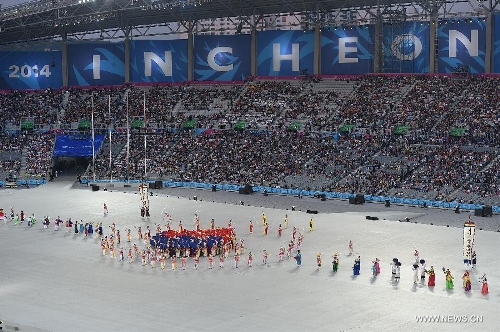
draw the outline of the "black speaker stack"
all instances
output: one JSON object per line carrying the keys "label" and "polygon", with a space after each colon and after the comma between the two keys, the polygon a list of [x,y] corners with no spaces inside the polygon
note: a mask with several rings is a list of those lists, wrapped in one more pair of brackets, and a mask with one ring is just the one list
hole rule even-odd
{"label": "black speaker stack", "polygon": [[363,204],[365,203],[365,199],[363,194],[358,194],[354,197],[350,197],[349,200],[349,204],[357,204],[355,205]]}
{"label": "black speaker stack", "polygon": [[474,210],[474,214],[475,216],[484,217],[492,217],[492,207],[490,206],[482,206],[484,207],[480,208]]}
{"label": "black speaker stack", "polygon": [[239,190],[239,194],[243,194],[247,195],[249,194],[253,194],[253,190],[252,186],[247,184],[247,185],[243,186],[245,187],[240,187]]}

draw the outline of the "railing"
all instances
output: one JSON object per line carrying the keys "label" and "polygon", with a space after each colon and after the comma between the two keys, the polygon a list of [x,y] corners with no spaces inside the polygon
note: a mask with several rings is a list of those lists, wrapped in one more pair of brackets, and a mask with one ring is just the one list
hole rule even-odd
{"label": "railing", "polygon": [[22,180],[10,181],[0,180],[0,187],[6,187],[8,183],[13,183],[14,181],[16,185],[19,186],[37,186],[46,184],[48,182],[44,179],[20,179]]}
{"label": "railing", "polygon": [[[449,202],[420,199],[370,195],[364,195],[365,201],[380,202],[382,203],[388,200],[393,204],[433,207],[449,209],[455,209],[458,205],[458,209],[467,210],[483,209],[484,205],[478,204],[473,204],[454,202]],[[319,197],[324,195],[325,198],[336,199],[344,199],[355,198],[357,194],[334,192],[312,191],[297,189],[290,189],[259,186],[252,186],[253,192],[275,194],[289,196],[298,196],[296,195],[315,197]],[[195,182],[167,181],[162,181],[164,187],[177,187],[201,189],[211,190],[215,186],[216,190],[231,191],[240,191],[238,190],[245,187],[241,185],[205,183]],[[500,206],[492,206],[492,212],[500,213]],[[110,179],[106,180],[96,180],[97,183],[110,183]],[[140,183],[140,180],[130,180],[129,183]],[[82,179],[82,184],[86,184],[90,181],[86,179]],[[147,183],[154,183],[154,180],[148,180]],[[124,181],[113,181],[113,183],[118,183]]]}
{"label": "railing", "polygon": [[[407,205],[423,207],[432,207],[450,209],[458,208],[462,210],[469,210],[482,209],[485,205],[454,202],[449,202],[409,198],[369,195],[364,195],[365,201],[379,202],[382,203],[388,200],[393,204]],[[252,186],[253,192],[275,194],[287,196],[302,196],[319,197],[323,196],[330,199],[342,199],[347,200],[350,198],[355,198],[357,194],[334,192],[314,191],[258,186]],[[211,190],[215,186],[216,190],[231,191],[240,191],[238,190],[245,187],[241,185],[205,183],[195,182],[167,181],[162,181],[164,187],[171,187],[190,188]],[[14,181],[17,186],[39,186],[47,183],[46,179],[22,179]],[[105,179],[107,180],[95,180],[96,183],[125,183],[137,184],[143,181],[136,179],[127,181],[113,180]],[[87,178],[82,177],[81,184],[87,184],[93,181]],[[496,213],[500,213],[500,206],[492,206],[492,211]],[[6,187],[7,183],[5,180],[0,180],[0,187]],[[148,183],[154,183],[156,180],[147,180]]]}

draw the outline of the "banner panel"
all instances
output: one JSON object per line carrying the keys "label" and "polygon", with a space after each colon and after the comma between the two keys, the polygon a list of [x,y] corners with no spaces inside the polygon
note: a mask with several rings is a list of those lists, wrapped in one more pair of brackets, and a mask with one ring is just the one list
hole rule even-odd
{"label": "banner panel", "polygon": [[59,135],[57,136],[54,148],[54,156],[70,157],[87,156],[92,156],[99,151],[99,149],[106,135],[98,134],[94,135],[94,140],[92,140],[92,135],[88,134],[82,135],[78,134],[76,135]]}
{"label": "banner panel", "polygon": [[152,83],[157,82],[166,83],[187,81],[188,77],[188,43],[186,39],[180,40],[145,40],[131,41],[130,68],[130,80],[137,83],[148,82]]}
{"label": "banner panel", "polygon": [[383,28],[383,71],[387,73],[429,73],[430,46],[429,41],[429,22],[414,21],[397,24],[384,23]]}
{"label": "banner panel", "polygon": [[465,71],[475,74],[485,72],[486,27],[486,22],[481,18],[469,18],[471,19],[451,20],[446,23],[441,24],[438,29],[439,61],[438,59],[439,72],[444,73],[450,73],[458,71]]}
{"label": "banner panel", "polygon": [[495,14],[493,17],[493,40],[492,61],[492,71],[495,73],[500,73],[500,14]]}
{"label": "banner panel", "polygon": [[0,81],[0,89],[7,90],[14,89],[18,90],[27,89],[36,89],[59,88],[62,86],[62,56],[60,51],[32,51],[28,52],[24,51],[16,51],[12,52],[0,52],[0,68],[1,72]]}
{"label": "banner panel", "polygon": [[251,74],[251,52],[249,51],[251,47],[251,35],[201,35],[195,36],[194,53],[194,79],[202,81],[208,80],[213,81],[224,81],[243,80]]}
{"label": "banner panel", "polygon": [[71,86],[93,86],[116,85],[123,85],[125,75],[124,56],[124,43],[114,43],[104,42],[102,43],[90,43],[68,44],[68,84]]}
{"label": "banner panel", "polygon": [[321,74],[329,75],[342,74],[365,74],[373,71],[373,37],[374,31],[373,26],[365,25],[367,26],[345,27],[337,27],[322,30],[321,41]]}
{"label": "banner panel", "polygon": [[310,31],[288,30],[290,31],[266,31],[257,33],[257,75],[262,76],[295,76],[300,75],[303,71],[313,75],[314,65],[314,32]]}
{"label": "banner panel", "polygon": [[476,224],[469,221],[468,221],[464,224],[463,233],[463,256],[464,264],[470,265],[474,263],[472,261],[473,257],[474,248],[475,234]]}

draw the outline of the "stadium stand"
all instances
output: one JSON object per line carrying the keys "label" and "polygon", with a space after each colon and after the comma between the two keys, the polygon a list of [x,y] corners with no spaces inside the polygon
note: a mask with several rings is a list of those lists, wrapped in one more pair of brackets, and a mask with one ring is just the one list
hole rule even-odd
{"label": "stadium stand", "polygon": [[[67,131],[90,132],[89,122],[92,115],[92,98],[94,103],[94,129],[102,133],[113,132],[111,147],[107,138],[96,154],[96,178],[139,179],[144,177],[144,158],[149,179],[254,185],[275,187],[426,199],[496,204],[500,203],[500,185],[497,181],[500,158],[498,77],[472,76],[466,79],[449,76],[382,76],[368,75],[348,78],[326,78],[314,80],[253,80],[243,84],[227,85],[188,84],[139,86],[127,85],[121,87],[103,88],[30,91],[18,91],[0,94],[2,109],[1,118],[6,134],[2,135],[1,170],[3,177],[16,176],[43,178],[50,174],[54,134]],[[20,128],[27,118],[34,122],[33,128]],[[127,122],[130,127],[130,150],[127,156]],[[144,152],[144,135],[147,141],[147,157]],[[111,173],[109,159],[110,148],[112,156]]]}

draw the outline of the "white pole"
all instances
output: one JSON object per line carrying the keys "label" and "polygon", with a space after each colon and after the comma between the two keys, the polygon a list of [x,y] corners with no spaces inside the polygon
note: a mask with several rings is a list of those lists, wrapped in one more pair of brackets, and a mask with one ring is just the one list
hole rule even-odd
{"label": "white pole", "polygon": [[109,160],[110,178],[110,182],[112,182],[112,128],[111,109],[111,96],[109,95],[108,103],[109,115]]}
{"label": "white pole", "polygon": [[126,109],[127,115],[126,113],[127,129],[127,146],[126,157],[127,177],[127,182],[129,182],[129,178],[130,174],[129,173],[130,167],[129,163],[130,149],[130,133],[129,114],[129,109],[128,96],[129,92],[127,92],[126,101]]}
{"label": "white pole", "polygon": [[94,122],[94,99],[92,94],[91,99],[92,108],[91,119],[91,123],[92,143],[92,155],[93,175],[93,179],[94,183],[96,181],[95,166],[95,141]]}
{"label": "white pole", "polygon": [[147,144],[146,125],[146,99],[145,92],[144,90],[143,97],[143,117],[144,137],[144,178],[146,181],[147,167],[146,169],[147,150]]}

